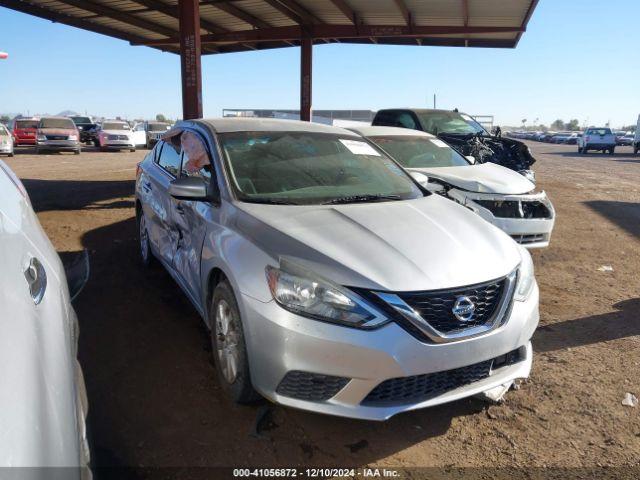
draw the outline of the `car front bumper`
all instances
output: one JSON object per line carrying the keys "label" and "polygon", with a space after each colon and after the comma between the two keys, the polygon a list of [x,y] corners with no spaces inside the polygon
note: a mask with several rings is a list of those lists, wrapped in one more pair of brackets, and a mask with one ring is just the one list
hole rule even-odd
{"label": "car front bumper", "polygon": [[132,141],[110,140],[106,140],[100,145],[104,148],[117,150],[115,149],[131,149],[136,148]]}
{"label": "car front bumper", "polygon": [[39,140],[37,143],[37,148],[42,150],[61,151],[73,151],[80,150],[81,146],[80,142],[76,141],[66,140]]}
{"label": "car front bumper", "polygon": [[[447,194],[454,200],[472,210],[484,219],[502,230],[509,235],[517,242],[528,249],[548,247],[555,220],[555,211],[545,192],[521,195],[488,194],[464,191],[452,188]],[[549,210],[550,214],[548,218],[508,218],[496,216],[492,211],[476,202],[475,200],[527,202],[540,202]]]}
{"label": "car front bumper", "polygon": [[[449,343],[427,343],[416,338],[393,321],[377,330],[364,331],[312,320],[284,310],[274,301],[264,303],[245,295],[241,296],[239,305],[243,318],[253,385],[265,397],[280,404],[309,411],[353,418],[382,421],[402,412],[428,407],[472,396],[529,375],[532,363],[532,348],[530,342],[539,320],[538,303],[539,294],[537,284],[526,302],[515,301],[508,320],[502,326],[483,335]],[[411,381],[411,377],[441,372],[446,377],[449,371],[475,365],[517,350],[521,353],[518,362],[493,370],[487,377],[421,398],[373,405],[366,401],[370,393],[380,384],[391,379]],[[279,387],[289,372],[306,372],[345,379],[346,383],[330,398],[322,400],[310,400],[282,393]]]}
{"label": "car front bumper", "polygon": [[5,145],[0,145],[0,153],[5,154],[9,154],[13,152],[13,145],[9,144]]}

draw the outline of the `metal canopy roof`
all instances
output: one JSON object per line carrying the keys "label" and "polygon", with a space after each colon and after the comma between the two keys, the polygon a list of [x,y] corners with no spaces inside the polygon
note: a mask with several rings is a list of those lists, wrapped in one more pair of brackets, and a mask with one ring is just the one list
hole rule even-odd
{"label": "metal canopy roof", "polygon": [[[362,43],[512,48],[516,46],[539,0],[238,0],[200,0],[200,23],[203,54],[211,54],[292,46],[300,45],[302,36],[310,36],[314,43]],[[46,19],[125,40],[135,45],[147,45],[165,51],[180,52],[178,0],[0,0],[0,5]]]}

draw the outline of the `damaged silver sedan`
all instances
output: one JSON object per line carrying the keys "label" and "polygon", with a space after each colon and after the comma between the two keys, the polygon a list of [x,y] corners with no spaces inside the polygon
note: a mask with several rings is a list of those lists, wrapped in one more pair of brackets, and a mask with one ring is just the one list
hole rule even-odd
{"label": "damaged silver sedan", "polygon": [[536,192],[534,184],[522,175],[494,163],[476,164],[473,157],[464,157],[435,136],[421,131],[390,127],[367,127],[352,128],[385,151],[393,158],[410,171],[427,175],[425,186],[431,191],[441,194],[470,209],[508,234],[520,244],[528,248],[541,248],[548,247],[555,220],[555,211],[545,192]]}
{"label": "damaged silver sedan", "polygon": [[142,263],[149,265],[158,259],[188,296],[211,330],[212,351],[220,386],[232,401],[248,402],[260,395],[280,404],[321,413],[382,421],[400,412],[431,406],[486,392],[493,392],[529,375],[532,361],[531,337],[538,323],[538,289],[529,251],[467,209],[424,188],[384,152],[349,130],[310,123],[278,120],[229,118],[178,122],[139,165],[135,190]]}

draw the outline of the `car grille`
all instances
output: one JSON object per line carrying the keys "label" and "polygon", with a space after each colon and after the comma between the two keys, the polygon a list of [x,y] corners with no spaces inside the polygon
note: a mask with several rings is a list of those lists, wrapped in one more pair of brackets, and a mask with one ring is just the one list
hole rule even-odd
{"label": "car grille", "polygon": [[[454,334],[462,332],[468,329],[485,325],[491,322],[501,302],[507,279],[503,278],[488,283],[455,289],[418,292],[398,293],[398,296],[416,312],[432,327],[444,334]],[[467,297],[476,305],[472,316],[468,321],[461,321],[454,315],[452,310],[459,297]]]}
{"label": "car grille", "polygon": [[307,401],[324,401],[333,397],[348,383],[350,379],[342,377],[332,376],[300,371],[289,371],[277,387],[276,392],[281,395]]}
{"label": "car grille", "polygon": [[46,135],[46,139],[49,140],[68,140],[68,136],[64,135]]}
{"label": "car grille", "polygon": [[124,140],[124,141],[128,140],[128,136],[124,135],[108,135],[108,140]]}
{"label": "car grille", "polygon": [[493,370],[514,364],[524,359],[524,353],[520,348],[498,357],[468,366],[450,370],[414,376],[394,378],[384,381],[374,388],[361,403],[367,406],[380,406],[399,405],[424,401],[431,399],[458,388],[471,384],[489,377]]}
{"label": "car grille", "polygon": [[545,241],[545,234],[524,234],[520,235],[516,234],[510,236],[518,243],[524,245],[536,243]]}
{"label": "car grille", "polygon": [[475,199],[474,202],[491,211],[494,216],[500,218],[517,218],[528,219],[541,218],[546,219],[551,218],[551,212],[545,204],[539,201],[521,201],[507,200],[503,201],[495,200],[479,200]]}

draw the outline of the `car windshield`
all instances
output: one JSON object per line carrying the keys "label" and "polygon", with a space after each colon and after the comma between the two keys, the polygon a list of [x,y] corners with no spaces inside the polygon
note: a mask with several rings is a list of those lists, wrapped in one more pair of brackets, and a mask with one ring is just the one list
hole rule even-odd
{"label": "car windshield", "polygon": [[148,123],[148,130],[153,132],[164,131],[168,130],[170,127],[170,125],[163,123]]}
{"label": "car windshield", "polygon": [[314,132],[234,132],[219,134],[233,188],[240,200],[251,202],[305,204],[342,203],[369,201],[413,199],[424,195],[420,189],[396,163],[361,138]]}
{"label": "car windshield", "polygon": [[447,134],[468,135],[489,135],[487,131],[477,122],[473,118],[468,115],[455,112],[437,111],[439,112],[429,112],[417,113],[425,131],[434,135],[443,133]]}
{"label": "car windshield", "polygon": [[123,122],[104,122],[102,125],[102,129],[105,130],[128,130],[130,129],[129,125]]}
{"label": "car windshield", "polygon": [[15,128],[22,129],[26,129],[30,128],[34,129],[38,127],[38,121],[36,120],[16,120],[15,123]]}
{"label": "car windshield", "polygon": [[42,118],[39,124],[39,128],[50,128],[71,129],[75,129],[75,125],[71,119],[65,118]]}
{"label": "car windshield", "polygon": [[0,125],[0,136],[5,136],[9,135],[9,133],[5,126],[1,124]]}
{"label": "car windshield", "polygon": [[457,152],[441,140],[436,138],[429,138],[421,136],[394,136],[382,136],[370,137],[369,139],[381,148],[402,165],[407,168],[430,168],[445,167],[468,166],[469,162]]}
{"label": "car windshield", "polygon": [[84,117],[76,116],[74,117],[70,117],[75,124],[88,124],[92,123],[89,117]]}

